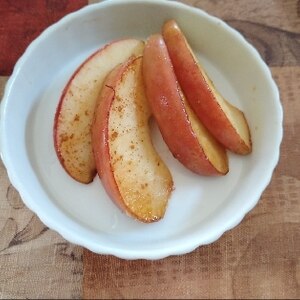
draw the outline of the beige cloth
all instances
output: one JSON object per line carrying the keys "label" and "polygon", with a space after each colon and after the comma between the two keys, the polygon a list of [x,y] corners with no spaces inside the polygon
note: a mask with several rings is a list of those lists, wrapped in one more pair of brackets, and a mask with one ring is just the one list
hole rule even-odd
{"label": "beige cloth", "polygon": [[[300,83],[300,34],[299,1],[294,0],[266,1],[228,0],[201,0],[195,1],[187,0],[182,2],[199,7],[223,19],[243,33],[249,41],[255,45],[271,68],[274,77],[279,86],[285,115],[284,122],[284,137],[281,149],[281,157],[271,182],[257,205],[236,228],[226,233],[216,242],[208,246],[200,247],[191,253],[181,256],[170,257],[159,261],[126,261],[110,256],[94,254],[80,247],[70,244],[57,234],[43,225],[35,215],[25,207],[18,194],[9,182],[4,166],[0,163],[0,298],[175,298],[300,298],[300,129]],[[0,81],[0,95],[8,77],[1,76]]]}

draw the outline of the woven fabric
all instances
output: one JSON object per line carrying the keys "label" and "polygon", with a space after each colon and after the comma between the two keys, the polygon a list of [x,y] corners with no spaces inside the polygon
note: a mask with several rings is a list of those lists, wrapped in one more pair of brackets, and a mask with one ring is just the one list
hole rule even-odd
{"label": "woven fabric", "polygon": [[[182,0],[181,2],[206,10],[210,14],[218,16],[240,31],[259,51],[263,58],[271,68],[272,74],[279,87],[281,99],[284,110],[284,136],[281,148],[280,160],[269,185],[263,194],[258,204],[243,220],[238,226],[226,233],[213,244],[201,247],[188,254],[155,261],[136,260],[128,261],[105,255],[97,255],[81,247],[69,243],[58,234],[46,227],[23,203],[18,193],[9,182],[4,165],[0,164],[0,299],[36,298],[65,299],[108,299],[133,298],[150,299],[235,298],[300,299],[300,293],[300,120],[299,116],[300,106],[298,99],[300,92],[300,34],[299,1],[293,0],[272,1],[246,0]],[[88,1],[80,0],[0,0],[0,98],[16,61],[31,41],[50,25],[68,13],[86,5]]]}

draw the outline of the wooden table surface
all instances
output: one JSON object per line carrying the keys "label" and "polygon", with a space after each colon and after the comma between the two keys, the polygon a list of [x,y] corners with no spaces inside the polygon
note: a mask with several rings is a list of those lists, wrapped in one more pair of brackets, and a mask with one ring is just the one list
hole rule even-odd
{"label": "wooden table surface", "polygon": [[[66,241],[60,235],[44,226],[35,214],[25,207],[17,192],[9,182],[4,165],[0,165],[0,298],[201,298],[300,298],[300,37],[300,0],[183,0],[186,4],[202,9],[213,15],[220,17],[242,33],[258,50],[271,69],[274,78],[279,86],[282,104],[284,109],[284,136],[281,148],[281,157],[270,184],[263,194],[258,204],[244,219],[240,225],[226,233],[217,241],[210,245],[198,248],[191,253],[155,261],[138,260],[134,261],[125,261],[112,256],[94,254],[87,250]],[[68,13],[94,1],[80,0],[0,0],[0,99],[5,84],[17,58],[22,54],[27,44],[45,28]]]}

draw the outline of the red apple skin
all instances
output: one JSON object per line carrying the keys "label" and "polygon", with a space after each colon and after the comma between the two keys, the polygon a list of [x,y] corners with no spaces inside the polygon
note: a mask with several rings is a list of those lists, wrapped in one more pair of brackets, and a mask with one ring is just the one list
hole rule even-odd
{"label": "red apple skin", "polygon": [[95,110],[95,115],[92,127],[92,140],[93,150],[97,171],[100,178],[106,191],[109,196],[121,210],[126,211],[126,207],[123,201],[114,177],[111,171],[111,166],[109,148],[108,122],[109,114],[112,103],[114,100],[115,92],[114,87],[121,76],[128,66],[129,62],[117,66],[117,67],[110,72],[105,81],[104,86],[99,96],[98,104]]}
{"label": "red apple skin", "polygon": [[[250,153],[252,149],[250,133],[248,125],[244,115],[240,110],[229,103],[218,93],[202,67],[197,60],[180,28],[174,20],[169,20],[164,25],[162,30],[164,39],[177,77],[180,85],[188,101],[198,117],[208,129],[215,137],[220,142],[228,149],[238,154],[246,154]],[[236,126],[229,120],[228,116],[224,111],[224,109],[231,111],[236,118]],[[238,132],[237,127],[242,129]]]}
{"label": "red apple skin", "polygon": [[[95,160],[97,168],[98,174],[107,193],[117,206],[124,212],[135,219],[145,223],[155,222],[160,220],[164,215],[166,209],[167,203],[173,189],[173,182],[171,174],[157,154],[157,160],[155,165],[158,161],[163,171],[162,171],[165,199],[161,205],[160,213],[152,215],[151,208],[144,207],[139,209],[147,212],[144,213],[138,209],[134,209],[135,204],[126,203],[122,194],[120,186],[117,181],[114,171],[113,161],[119,158],[112,157],[111,148],[111,135],[109,125],[109,121],[114,101],[118,101],[118,87],[123,83],[123,76],[126,71],[137,60],[142,59],[142,57],[129,59],[127,62],[116,67],[107,77],[105,81],[104,86],[99,96],[98,103],[95,112],[95,116],[92,128],[92,141]],[[133,183],[139,185],[140,183],[138,179]],[[125,193],[130,193],[131,188],[129,187]],[[143,190],[140,190],[140,194],[143,195]],[[125,144],[123,148],[127,148]],[[137,206],[141,206],[141,204],[137,204]],[[149,181],[149,187],[151,184]]]}
{"label": "red apple skin", "polygon": [[204,152],[191,125],[191,116],[188,115],[183,94],[176,78],[170,58],[164,41],[161,35],[158,34],[150,36],[146,43],[143,56],[143,74],[146,92],[153,114],[157,122],[163,138],[174,157],[180,161],[186,167],[197,174],[204,175],[223,175],[228,172],[227,157],[225,151],[221,145],[217,145],[218,149],[217,152],[221,153],[223,164],[221,170],[216,169]]}
{"label": "red apple skin", "polygon": [[[143,49],[143,42],[133,39],[125,39],[111,42],[100,49],[87,58],[75,71],[69,80],[63,91],[58,104],[54,120],[53,133],[55,151],[60,162],[64,169],[71,177],[79,182],[87,184],[91,182],[96,174],[96,167],[92,151],[90,129],[93,119],[97,96],[101,88],[104,79],[111,69],[119,63],[128,59],[130,55],[141,54],[141,49]],[[117,51],[121,47],[120,53]],[[108,59],[104,59],[107,55]]]}

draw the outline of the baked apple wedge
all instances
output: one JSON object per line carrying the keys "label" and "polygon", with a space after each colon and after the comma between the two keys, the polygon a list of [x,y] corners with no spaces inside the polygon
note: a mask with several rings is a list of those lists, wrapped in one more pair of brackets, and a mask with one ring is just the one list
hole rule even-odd
{"label": "baked apple wedge", "polygon": [[200,122],[188,104],[177,81],[166,45],[160,34],[150,36],[146,43],[143,56],[143,75],[146,93],[148,99],[154,116],[164,139],[172,154],[176,158],[187,168],[196,173],[203,175],[225,175],[228,171],[228,161],[225,149],[215,139]]}
{"label": "baked apple wedge", "polygon": [[236,153],[241,154],[246,154],[250,153],[252,148],[249,128],[245,117],[242,111],[225,100],[216,89],[212,82],[201,65],[196,58],[183,33],[177,24],[173,19],[164,24],[162,31],[174,69],[180,85],[188,101],[198,117],[206,127],[214,136],[221,143],[227,148]]}
{"label": "baked apple wedge", "polygon": [[121,209],[129,215],[143,222],[152,222],[161,219],[164,215],[173,186],[173,181],[170,172],[153,147],[150,135],[150,131],[148,122],[151,114],[148,103],[145,97],[141,69],[142,57],[130,61],[115,68],[106,79],[100,94],[92,128],[92,142],[98,173],[108,194]]}
{"label": "baked apple wedge", "polygon": [[141,41],[133,39],[127,39],[110,43],[89,57],[75,72],[67,84],[63,92],[59,103],[56,112],[54,124],[54,142],[57,155],[64,169],[76,180],[83,183],[88,183],[92,181],[96,173],[95,163],[92,151],[91,138],[91,126],[93,118],[96,101],[104,80],[108,73],[117,65],[125,61],[132,56],[140,55],[143,51],[144,43]]}

